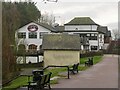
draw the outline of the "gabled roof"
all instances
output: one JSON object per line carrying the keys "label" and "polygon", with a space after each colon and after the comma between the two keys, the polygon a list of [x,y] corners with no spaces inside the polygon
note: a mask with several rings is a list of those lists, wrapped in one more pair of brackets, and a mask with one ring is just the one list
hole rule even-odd
{"label": "gabled roof", "polygon": [[89,17],[76,17],[69,22],[64,25],[98,25]]}
{"label": "gabled roof", "polygon": [[34,23],[43,27],[51,31],[55,32],[56,31],[55,28],[45,23],[38,22],[40,23],[33,21],[30,22],[23,26],[19,28],[19,29],[31,23]]}
{"label": "gabled roof", "polygon": [[98,26],[97,30],[103,32],[104,34],[107,33],[108,29],[107,26]]}
{"label": "gabled roof", "polygon": [[108,36],[111,37],[111,31],[108,31]]}
{"label": "gabled roof", "polygon": [[41,26],[43,26],[43,27],[48,29],[52,31],[56,31],[55,28],[45,23],[40,23],[42,22],[37,23],[39,22],[33,22]]}
{"label": "gabled roof", "polygon": [[75,35],[61,34],[47,34],[43,36],[43,40],[42,45],[43,43],[42,47],[43,46],[42,48],[46,50],[80,50],[80,39],[79,35]]}
{"label": "gabled roof", "polygon": [[109,31],[108,30],[107,26],[98,26],[97,30],[103,33],[104,33],[105,36],[111,37],[111,32]]}

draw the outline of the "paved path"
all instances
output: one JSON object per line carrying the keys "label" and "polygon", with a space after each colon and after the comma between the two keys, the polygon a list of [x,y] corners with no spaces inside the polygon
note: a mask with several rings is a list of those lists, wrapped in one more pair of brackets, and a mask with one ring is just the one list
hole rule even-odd
{"label": "paved path", "polygon": [[[103,58],[103,60],[99,63],[95,65],[94,65],[85,71],[80,71],[78,74],[74,75],[70,75],[70,79],[61,79],[59,80],[59,84],[55,84],[50,86],[53,88],[118,88],[118,56],[114,55],[113,56],[111,55],[104,55]],[[27,90],[27,88],[25,89],[26,88],[22,88],[17,90]]]}
{"label": "paved path", "polygon": [[59,80],[59,84],[52,85],[52,88],[118,88],[118,56],[114,55],[115,56],[110,55],[106,55],[102,58],[104,59],[99,63],[95,65],[92,66],[92,67],[85,71],[79,72],[79,74],[73,75],[69,78],[71,79],[63,79]]}

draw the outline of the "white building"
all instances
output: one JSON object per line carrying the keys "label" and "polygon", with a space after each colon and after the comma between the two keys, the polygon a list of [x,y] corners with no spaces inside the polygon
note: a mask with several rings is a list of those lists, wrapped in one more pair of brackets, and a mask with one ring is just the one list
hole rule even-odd
{"label": "white building", "polygon": [[76,17],[69,22],[63,25],[65,26],[61,27],[60,25],[59,29],[57,26],[58,31],[62,33],[75,34],[79,34],[81,38],[81,42],[82,40],[81,45],[82,43],[81,47],[81,50],[88,51],[97,51],[104,48],[104,38],[105,32],[102,31],[103,29],[101,31],[100,27],[103,27],[97,24],[89,17]]}
{"label": "white building", "polygon": [[[32,22],[24,26],[17,30],[15,35],[18,49],[18,51],[22,48],[23,48],[27,51],[25,52],[31,52],[33,53],[40,50],[42,45],[42,40],[43,34],[52,34],[57,32],[58,34],[60,33],[75,34],[79,34],[79,35],[81,38],[81,50],[86,51],[97,51],[101,49],[106,49],[106,45],[108,45],[110,40],[111,35],[110,31],[108,31],[107,27],[104,27],[97,24],[89,17],[76,17],[69,22],[65,24],[63,25],[65,26],[59,26],[53,27],[46,24],[40,23]],[[109,36],[108,34],[109,32]]]}
{"label": "white building", "polygon": [[54,32],[54,28],[46,24],[40,23],[39,24],[35,22],[32,22],[24,26],[17,30],[16,34],[15,35],[18,48],[18,50],[22,47],[24,47],[27,52],[32,52],[40,50],[42,44],[42,40],[43,34],[48,34],[52,32],[53,30]]}
{"label": "white building", "polygon": [[[52,33],[53,30],[54,32],[54,28],[46,24],[40,23],[32,22],[28,24],[20,28],[21,29],[16,30],[15,36],[18,52],[18,53],[22,51],[22,53],[26,52],[32,54],[38,53],[40,51],[42,44],[42,39],[44,34],[48,34]],[[40,56],[38,57],[31,57],[33,56],[26,57],[20,56],[17,58],[17,62],[20,63],[28,63],[29,61],[33,63],[40,62],[43,60],[43,56],[38,55]]]}

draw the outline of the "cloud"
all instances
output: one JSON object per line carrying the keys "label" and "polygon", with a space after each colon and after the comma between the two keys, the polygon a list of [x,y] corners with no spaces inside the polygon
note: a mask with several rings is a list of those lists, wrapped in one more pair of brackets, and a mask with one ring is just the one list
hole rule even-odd
{"label": "cloud", "polygon": [[57,2],[59,3],[54,3],[44,4],[38,3],[37,6],[38,6],[40,10],[44,12],[45,11],[50,13],[50,12],[54,14],[54,15],[58,17],[59,16],[61,17],[58,19],[62,19],[60,20],[57,19],[60,24],[60,21],[62,21],[66,23],[72,19],[76,16],[88,16],[92,18],[95,22],[101,25],[106,26],[104,25],[109,25],[110,28],[116,28],[116,25],[109,24],[111,23],[118,22],[118,9],[117,11],[118,7],[117,4],[119,3],[115,2],[106,2],[108,3],[103,2],[97,3],[99,2]]}

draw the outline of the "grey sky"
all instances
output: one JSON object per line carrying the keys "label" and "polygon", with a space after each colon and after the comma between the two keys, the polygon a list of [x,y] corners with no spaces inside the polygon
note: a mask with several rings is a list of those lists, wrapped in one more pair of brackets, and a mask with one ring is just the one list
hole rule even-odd
{"label": "grey sky", "polygon": [[[112,29],[116,29],[119,27],[117,26],[118,20],[118,4],[117,0],[105,0],[103,1],[105,2],[100,2],[100,0],[92,0],[94,2],[88,2],[88,0],[86,0],[83,2],[80,1],[82,0],[77,1],[79,0],[74,0],[74,3],[73,0],[63,0],[65,1],[61,0],[57,0],[59,1],[57,3],[49,2],[45,4],[42,0],[38,2],[37,1],[37,6],[38,8],[41,12],[43,15],[46,11],[46,13],[54,14],[52,15],[56,16],[57,23],[62,24],[66,23],[75,17],[81,17],[81,16],[83,17],[88,16],[92,18],[96,23],[104,26],[108,26],[108,28],[112,30]],[[101,0],[102,1],[104,0]]]}

